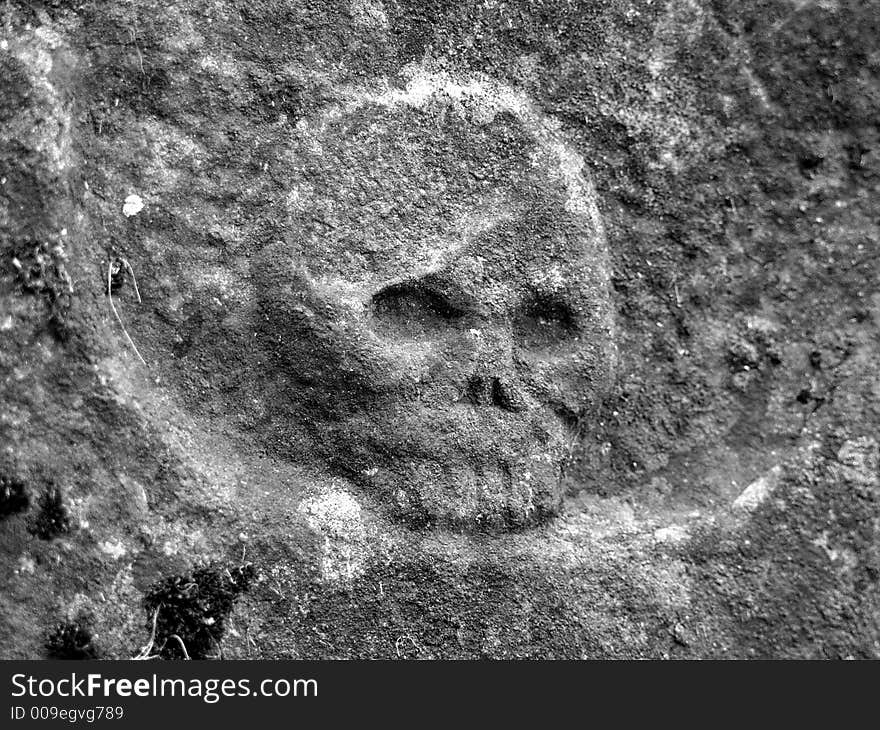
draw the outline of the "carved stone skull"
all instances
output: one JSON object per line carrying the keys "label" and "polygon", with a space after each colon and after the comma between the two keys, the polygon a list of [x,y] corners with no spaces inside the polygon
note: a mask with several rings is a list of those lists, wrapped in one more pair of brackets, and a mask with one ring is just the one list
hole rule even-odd
{"label": "carved stone skull", "polygon": [[404,88],[386,86],[374,93],[342,89],[338,103],[316,117],[299,123],[290,151],[288,240],[267,245],[253,264],[264,337],[299,386],[301,408],[333,460],[397,515],[412,524],[507,528],[532,524],[553,514],[561,502],[561,476],[578,420],[588,417],[611,376],[615,357],[606,245],[592,187],[584,176],[582,158],[562,141],[556,127],[516,91],[487,80],[458,83],[447,75],[416,72]]}

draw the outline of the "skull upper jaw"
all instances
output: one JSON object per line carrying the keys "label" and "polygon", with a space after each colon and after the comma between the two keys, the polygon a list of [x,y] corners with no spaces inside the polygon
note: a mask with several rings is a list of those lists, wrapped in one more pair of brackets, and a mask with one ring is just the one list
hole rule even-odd
{"label": "skull upper jaw", "polygon": [[438,408],[408,403],[385,406],[322,425],[321,433],[333,466],[353,479],[394,518],[412,527],[439,526],[467,530],[499,530],[518,529],[541,523],[558,512],[563,496],[562,474],[567,455],[566,428],[552,414],[543,412],[496,413],[464,404]]}

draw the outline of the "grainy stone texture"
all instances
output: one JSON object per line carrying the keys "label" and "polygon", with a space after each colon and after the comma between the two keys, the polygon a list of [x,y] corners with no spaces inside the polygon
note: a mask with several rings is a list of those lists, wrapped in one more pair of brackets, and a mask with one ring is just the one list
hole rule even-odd
{"label": "grainy stone texture", "polygon": [[[0,656],[175,654],[177,647],[149,645],[155,597],[172,588],[186,597],[187,628],[211,638],[199,651],[229,657],[878,657],[880,346],[877,197],[880,174],[878,17],[873,3],[604,2],[180,2],[7,2],[0,10]],[[173,634],[172,615],[160,617],[161,636]]]}

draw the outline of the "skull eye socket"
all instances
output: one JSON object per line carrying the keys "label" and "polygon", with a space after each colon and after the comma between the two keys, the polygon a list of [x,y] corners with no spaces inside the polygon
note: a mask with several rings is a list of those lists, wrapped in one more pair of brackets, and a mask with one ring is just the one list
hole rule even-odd
{"label": "skull eye socket", "polygon": [[558,297],[539,295],[533,295],[523,302],[513,321],[514,334],[520,347],[526,350],[543,350],[575,338],[579,330],[575,315],[570,306]]}
{"label": "skull eye socket", "polygon": [[422,283],[402,283],[387,287],[374,295],[372,302],[374,319],[380,332],[387,336],[420,338],[434,336],[447,330],[467,314],[463,310],[452,303],[442,294]]}

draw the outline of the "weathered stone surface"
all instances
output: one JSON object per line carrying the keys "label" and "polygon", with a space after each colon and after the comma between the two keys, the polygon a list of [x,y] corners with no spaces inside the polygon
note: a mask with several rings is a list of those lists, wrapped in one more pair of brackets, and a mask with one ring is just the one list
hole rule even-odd
{"label": "weathered stone surface", "polygon": [[872,3],[555,2],[441,3],[119,2],[76,1],[4,5],[0,65],[0,651],[3,657],[178,655],[178,646],[148,644],[156,605],[176,608],[157,618],[159,644],[177,628],[203,653],[239,657],[878,657],[878,427],[880,419],[876,201],[879,173],[877,19]]}

